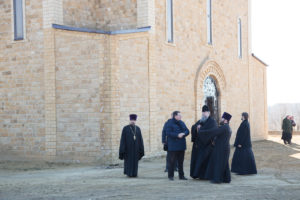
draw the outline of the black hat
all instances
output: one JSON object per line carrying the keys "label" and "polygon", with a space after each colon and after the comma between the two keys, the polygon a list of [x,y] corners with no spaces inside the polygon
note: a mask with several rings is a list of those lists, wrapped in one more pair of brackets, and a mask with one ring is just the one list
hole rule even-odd
{"label": "black hat", "polygon": [[135,114],[131,114],[129,115],[130,119],[131,120],[132,120],[136,121],[137,119],[137,115]]}
{"label": "black hat", "polygon": [[202,112],[210,112],[209,107],[206,105],[205,104],[202,108]]}
{"label": "black hat", "polygon": [[229,122],[232,117],[229,113],[225,112],[224,112],[222,116],[222,119],[223,117],[226,121],[227,119]]}

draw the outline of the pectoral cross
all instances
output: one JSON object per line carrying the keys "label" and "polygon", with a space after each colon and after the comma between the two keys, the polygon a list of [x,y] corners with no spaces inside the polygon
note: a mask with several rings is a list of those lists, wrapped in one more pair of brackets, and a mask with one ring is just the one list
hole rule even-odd
{"label": "pectoral cross", "polygon": [[135,127],[134,125],[135,129],[133,132],[132,127],[130,127],[131,130],[133,134],[133,139],[136,140],[136,125]]}

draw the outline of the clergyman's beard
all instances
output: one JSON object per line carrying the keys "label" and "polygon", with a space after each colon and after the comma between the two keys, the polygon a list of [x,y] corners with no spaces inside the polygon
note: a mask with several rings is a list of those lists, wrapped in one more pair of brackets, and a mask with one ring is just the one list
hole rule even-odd
{"label": "clergyman's beard", "polygon": [[135,122],[130,122],[130,125],[135,126]]}
{"label": "clergyman's beard", "polygon": [[202,115],[201,120],[200,118],[200,122],[205,123],[208,118],[207,116]]}

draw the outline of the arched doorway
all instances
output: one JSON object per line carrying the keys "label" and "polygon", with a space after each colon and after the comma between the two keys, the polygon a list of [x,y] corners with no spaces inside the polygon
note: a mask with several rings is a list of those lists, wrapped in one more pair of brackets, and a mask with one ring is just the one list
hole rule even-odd
{"label": "arched doorway", "polygon": [[216,83],[215,79],[211,76],[209,76],[204,80],[203,87],[203,98],[202,105],[207,105],[209,108],[211,113],[211,117],[213,117],[218,123],[220,118],[219,113],[219,92]]}
{"label": "arched doorway", "polygon": [[221,113],[226,110],[226,80],[222,68],[218,64],[218,63],[206,57],[199,66],[197,70],[195,79],[194,83],[195,93],[195,121],[199,120],[202,115],[202,106],[209,103],[210,108],[213,112],[211,113],[214,118],[219,122]]}

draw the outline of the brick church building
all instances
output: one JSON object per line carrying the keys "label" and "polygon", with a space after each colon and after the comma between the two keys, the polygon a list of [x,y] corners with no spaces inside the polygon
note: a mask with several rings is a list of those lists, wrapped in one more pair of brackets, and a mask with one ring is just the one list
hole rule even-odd
{"label": "brick church building", "polygon": [[120,136],[122,127],[128,123],[128,115],[135,112],[138,116],[137,124],[141,127],[147,156],[156,156],[162,154],[161,134],[162,126],[173,110],[180,110],[188,127],[200,118],[202,105],[207,104],[212,111],[212,115],[218,120],[222,112],[226,111],[232,113],[233,117],[231,124],[233,131],[232,140],[241,121],[239,116],[243,112],[250,112],[252,140],[265,139],[267,134],[266,65],[251,52],[251,4],[250,0],[104,0],[1,0],[0,6],[0,160],[42,160],[71,162],[73,161],[111,163],[117,162]]}

